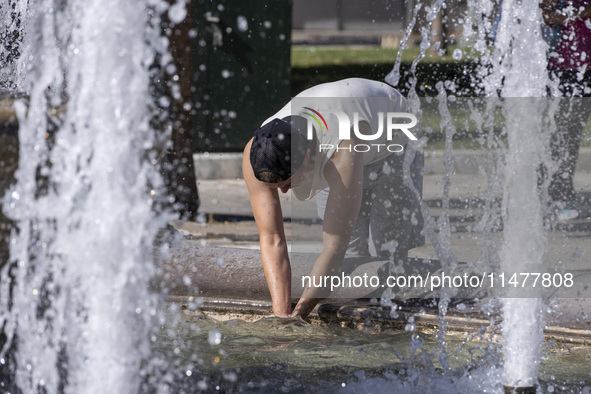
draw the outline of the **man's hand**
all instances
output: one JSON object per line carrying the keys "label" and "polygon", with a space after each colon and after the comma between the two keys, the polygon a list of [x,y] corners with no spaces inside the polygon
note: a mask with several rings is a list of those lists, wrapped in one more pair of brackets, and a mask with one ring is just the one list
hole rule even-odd
{"label": "man's hand", "polygon": [[306,318],[312,311],[319,301],[321,299],[317,298],[318,299],[300,299],[290,316],[293,317],[301,316],[302,318]]}

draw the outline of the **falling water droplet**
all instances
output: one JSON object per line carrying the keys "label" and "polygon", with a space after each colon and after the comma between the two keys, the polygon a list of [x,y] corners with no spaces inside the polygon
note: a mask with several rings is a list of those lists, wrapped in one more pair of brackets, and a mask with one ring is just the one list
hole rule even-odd
{"label": "falling water droplet", "polygon": [[182,22],[185,18],[187,14],[184,1],[177,1],[175,4],[170,7],[168,11],[168,15],[170,19],[174,24],[178,24]]}
{"label": "falling water droplet", "polygon": [[208,343],[213,346],[221,343],[222,334],[217,330],[213,329],[215,330],[211,330],[208,334]]}
{"label": "falling water droplet", "polygon": [[237,27],[240,32],[246,32],[248,29],[248,23],[247,18],[241,15],[237,17]]}

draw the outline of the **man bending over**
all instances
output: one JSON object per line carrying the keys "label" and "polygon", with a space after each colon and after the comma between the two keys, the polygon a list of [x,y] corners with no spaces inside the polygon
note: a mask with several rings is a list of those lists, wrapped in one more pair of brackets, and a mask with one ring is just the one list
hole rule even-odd
{"label": "man bending over", "polygon": [[244,149],[243,172],[259,234],[262,264],[272,299],[274,315],[281,317],[307,316],[322,297],[322,289],[307,287],[293,310],[291,300],[291,269],[278,192],[286,193],[292,188],[297,199],[306,200],[316,196],[318,212],[323,221],[323,248],[311,270],[310,277],[321,277],[338,274],[345,255],[370,256],[370,246],[378,257],[386,259],[407,256],[408,250],[424,244],[422,232],[423,222],[417,197],[422,193],[422,155],[416,155],[409,167],[410,180],[405,181],[403,168],[407,141],[417,138],[409,130],[415,123],[393,118],[405,114],[406,102],[397,90],[384,83],[358,78],[353,78],[315,86],[299,94],[282,109],[263,123]]}

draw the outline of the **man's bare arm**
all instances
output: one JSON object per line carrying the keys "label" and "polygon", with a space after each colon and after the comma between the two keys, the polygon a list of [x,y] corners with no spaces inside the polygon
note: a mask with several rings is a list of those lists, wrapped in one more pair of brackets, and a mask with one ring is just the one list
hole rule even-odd
{"label": "man's bare arm", "polygon": [[[338,274],[347,249],[359,210],[363,189],[363,168],[362,155],[340,149],[326,165],[324,169],[324,175],[329,184],[330,189],[323,222],[323,251],[317,259],[310,274],[311,277],[319,277]],[[314,308],[327,289],[307,287],[291,315],[306,317]],[[340,147],[352,146],[356,140],[342,141]]]}
{"label": "man's bare arm", "polygon": [[289,317],[291,312],[291,270],[285,234],[284,230],[282,213],[277,189],[263,183],[255,178],[250,162],[250,153],[251,141],[245,146],[242,165],[244,179],[249,192],[252,209],[259,233],[262,265],[271,295],[274,314],[279,317]]}

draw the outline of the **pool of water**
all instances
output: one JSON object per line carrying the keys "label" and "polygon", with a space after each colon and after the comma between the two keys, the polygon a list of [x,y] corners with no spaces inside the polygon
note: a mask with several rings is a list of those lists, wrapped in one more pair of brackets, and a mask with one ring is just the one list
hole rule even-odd
{"label": "pool of water", "polygon": [[[465,393],[484,392],[503,392],[501,379],[502,361],[500,338],[489,332],[448,333],[441,339],[441,332],[436,328],[417,331],[410,325],[404,330],[385,330],[377,333],[369,327],[359,329],[323,324],[312,324],[301,319],[281,319],[273,317],[264,317],[251,322],[240,319],[217,321],[199,312],[188,310],[168,311],[164,314],[166,323],[152,338],[153,359],[149,367],[151,371],[145,383],[144,391],[197,392],[307,392],[311,391],[334,392],[445,392]],[[587,344],[547,340],[540,370],[540,392],[591,392],[591,348]],[[172,310],[179,308],[173,304]],[[159,382],[157,387],[151,382]]]}

